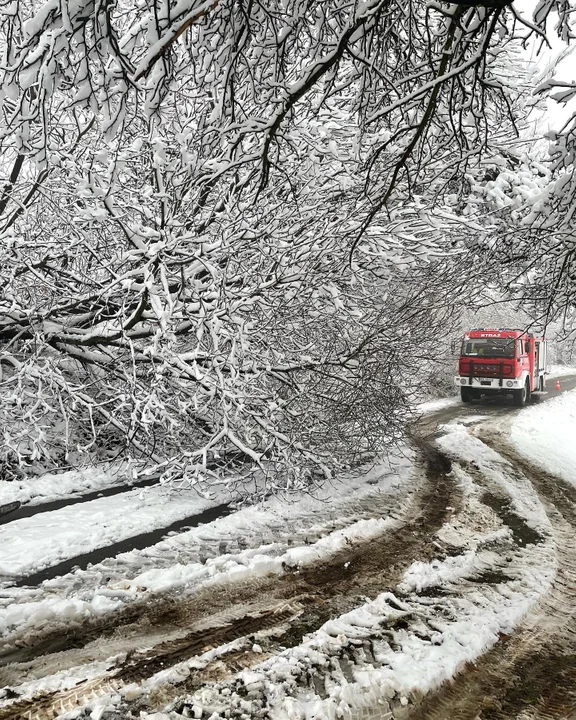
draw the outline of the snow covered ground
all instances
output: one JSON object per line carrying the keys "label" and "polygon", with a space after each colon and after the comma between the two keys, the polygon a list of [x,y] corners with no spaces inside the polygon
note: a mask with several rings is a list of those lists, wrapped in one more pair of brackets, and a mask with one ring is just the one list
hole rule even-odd
{"label": "snow covered ground", "polygon": [[0,480],[0,506],[16,501],[32,505],[45,503],[99,491],[115,486],[128,484],[132,478],[130,470],[125,463],[115,465],[106,465],[100,468],[84,468],[57,473],[49,473],[39,477],[8,481]]}
{"label": "snow covered ground", "polygon": [[549,374],[549,378],[553,378],[569,376],[574,375],[576,370],[573,366],[559,365],[551,365],[548,369]]}
{"label": "snow covered ground", "polygon": [[175,490],[156,486],[150,488],[138,489],[118,495],[98,499],[25,518],[0,526],[0,578],[23,577],[79,555],[155,529],[165,527],[175,522],[200,513],[218,504],[235,499],[228,494],[222,494],[219,498],[205,499],[193,490]]}
{"label": "snow covered ground", "polygon": [[[209,504],[191,491],[173,491],[157,487],[93,501],[0,526],[0,571],[5,581],[4,599],[0,593],[0,647],[18,641],[17,633],[20,628],[28,635],[60,614],[69,618],[83,618],[108,612],[144,593],[164,591],[202,582],[224,583],[223,576],[237,582],[264,574],[281,572],[284,563],[299,564],[328,555],[355,538],[371,535],[395,520],[389,518],[367,521],[354,516],[365,503],[368,512],[383,498],[387,503],[413,476],[412,453],[406,448],[384,462],[360,473],[351,474],[328,486],[316,497],[306,496],[294,497],[286,501],[274,496],[256,506],[248,507],[208,524],[168,537],[151,547],[122,554],[115,560],[121,576],[108,563],[46,582],[41,589],[10,589],[12,575],[30,574],[75,555],[156,527],[205,509]],[[202,559],[201,548],[207,543],[220,549],[229,545],[238,549],[237,537],[242,539],[240,552],[220,552],[215,558]],[[300,540],[302,546],[288,549],[293,539]],[[309,538],[319,536],[318,544],[311,543]],[[343,528],[330,531],[339,524]]]}
{"label": "snow covered ground", "polygon": [[512,443],[519,452],[533,463],[545,470],[566,480],[576,486],[576,391],[572,391],[551,399],[548,403],[529,407],[512,423],[510,437]]}
{"label": "snow covered ground", "polygon": [[[461,553],[429,563],[415,562],[410,565],[395,590],[381,594],[350,612],[332,619],[304,638],[301,644],[240,673],[230,681],[214,684],[188,697],[186,706],[198,717],[224,718],[259,717],[265,707],[273,717],[317,719],[391,717],[394,707],[408,706],[414,697],[437,687],[495,644],[503,633],[511,633],[534,604],[550,587],[555,570],[553,547],[549,540],[518,553],[514,580],[504,593],[500,587],[482,587],[467,581],[501,566],[501,549],[511,552],[510,533],[498,525],[498,518],[476,508],[485,525],[480,527],[468,516],[469,526],[464,528],[461,517],[454,525],[446,527],[439,539],[458,540]],[[518,494],[519,504],[537,518],[537,525],[544,534],[548,530],[545,514],[538,512],[536,499],[532,492],[527,499]],[[324,692],[315,692],[302,680],[334,664],[337,670],[328,674]],[[479,490],[470,477],[462,473],[459,479],[469,508],[473,508]],[[372,658],[359,657],[355,649],[369,638]],[[496,475],[499,461],[482,448],[481,453]],[[351,676],[342,673],[342,660],[354,664]],[[171,716],[151,714],[143,717],[166,720]],[[467,449],[476,459],[478,450],[473,443]],[[152,682],[163,683],[160,675]]]}
{"label": "snow covered ground", "polygon": [[[185,632],[178,624],[167,628],[151,625],[140,641],[134,630],[102,639],[82,650],[82,664],[72,650],[49,662],[7,665],[4,684],[13,690],[0,701],[0,709],[36,695],[100,683],[102,698],[85,697],[90,717],[105,718],[107,710],[122,707],[124,716],[155,720],[181,717],[218,718],[256,717],[265,711],[279,719],[381,718],[429,693],[520,626],[549,592],[559,568],[558,533],[529,478],[480,438],[477,428],[492,428],[493,436],[505,438],[528,460],[576,485],[576,395],[576,390],[504,416],[470,414],[445,425],[437,445],[454,461],[449,480],[454,489],[437,527],[423,546],[433,556],[421,556],[419,546],[406,551],[406,564],[385,590],[364,597],[362,583],[348,597],[345,582],[348,566],[377,542],[376,560],[390,538],[414,535],[431,499],[418,506],[418,495],[430,480],[407,448],[386,463],[352,473],[324,489],[318,497],[271,498],[201,526],[175,534],[143,550],[135,550],[29,588],[13,586],[10,578],[27,574],[202,510],[216,502],[161,488],[134,491],[11,522],[0,527],[0,570],[6,579],[0,594],[0,654],[16,655],[49,633],[68,632],[136,604],[156,603],[165,595],[171,602],[202,606],[203,598],[244,598],[223,613],[225,628],[246,604],[245,587],[256,587],[255,605],[276,602],[302,616],[299,582],[332,561],[342,574],[341,599],[347,609],[311,626],[295,644],[284,646],[265,630],[216,643],[124,687],[113,675],[132,651],[154,654],[153,648]],[[188,696],[179,689],[186,679],[206,671],[208,680]],[[198,630],[218,624],[219,608],[209,609]],[[322,608],[335,600],[319,584],[316,590]],[[382,573],[367,566],[366,591]],[[425,412],[448,411],[452,400],[428,408]],[[282,601],[293,577],[298,594]],[[246,659],[225,665],[228,654]],[[96,476],[85,488],[106,481]],[[32,494],[22,483],[16,492]],[[130,709],[137,698],[143,705]]]}

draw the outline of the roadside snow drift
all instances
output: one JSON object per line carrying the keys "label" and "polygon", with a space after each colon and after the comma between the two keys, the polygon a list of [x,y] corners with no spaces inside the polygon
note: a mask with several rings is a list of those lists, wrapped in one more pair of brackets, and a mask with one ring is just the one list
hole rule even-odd
{"label": "roadside snow drift", "polygon": [[522,455],[541,468],[560,477],[576,486],[576,391],[571,391],[552,399],[545,403],[532,406],[517,415],[511,426],[510,439],[512,444]]}

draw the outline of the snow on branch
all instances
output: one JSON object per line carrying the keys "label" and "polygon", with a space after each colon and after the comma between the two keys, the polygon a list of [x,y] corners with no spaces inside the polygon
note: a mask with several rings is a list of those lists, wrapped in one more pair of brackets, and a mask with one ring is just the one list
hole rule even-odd
{"label": "snow on branch", "polygon": [[[490,268],[489,233],[496,226],[491,205],[517,218],[519,197],[533,198],[527,179],[506,181],[503,168],[524,163],[508,147],[521,132],[522,101],[512,49],[523,25],[507,3],[359,3],[286,1],[280,3],[174,0],[134,3],[49,0],[38,8],[23,0],[18,14],[0,14],[0,398],[0,421],[7,430],[0,453],[15,463],[44,466],[124,454],[160,468],[163,475],[207,483],[223,477],[259,477],[269,489],[303,485],[383,450],[403,434],[414,394],[421,391],[434,354],[434,341],[451,321],[453,307],[474,292],[462,281],[461,258],[472,251]],[[571,140],[564,133],[556,140],[557,179],[544,204],[571,188]],[[565,36],[569,25],[566,3],[542,0],[531,24],[542,34],[550,13],[558,12],[558,31]],[[496,180],[485,179],[489,160],[497,167]],[[564,210],[567,224],[573,207],[556,203],[554,211]],[[559,265],[564,278],[572,272],[567,261]],[[567,101],[573,87],[556,87]]]}

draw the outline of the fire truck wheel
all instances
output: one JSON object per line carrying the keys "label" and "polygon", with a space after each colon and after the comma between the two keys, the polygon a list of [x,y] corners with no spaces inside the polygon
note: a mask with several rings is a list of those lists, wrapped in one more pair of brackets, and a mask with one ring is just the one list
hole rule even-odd
{"label": "fire truck wheel", "polygon": [[529,384],[529,380],[527,380],[526,383],[522,389],[514,391],[514,402],[517,406],[521,407],[525,406],[528,400],[530,395]]}
{"label": "fire truck wheel", "polygon": [[467,403],[472,401],[472,389],[468,387],[462,387],[461,390],[461,398],[463,402]]}

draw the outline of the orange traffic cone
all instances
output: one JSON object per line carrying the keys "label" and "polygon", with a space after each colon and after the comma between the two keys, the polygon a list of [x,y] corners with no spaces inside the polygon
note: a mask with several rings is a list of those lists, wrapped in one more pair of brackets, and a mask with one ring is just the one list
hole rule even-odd
{"label": "orange traffic cone", "polygon": [[555,385],[555,390],[557,391],[561,390],[560,382],[559,379],[557,379]]}

